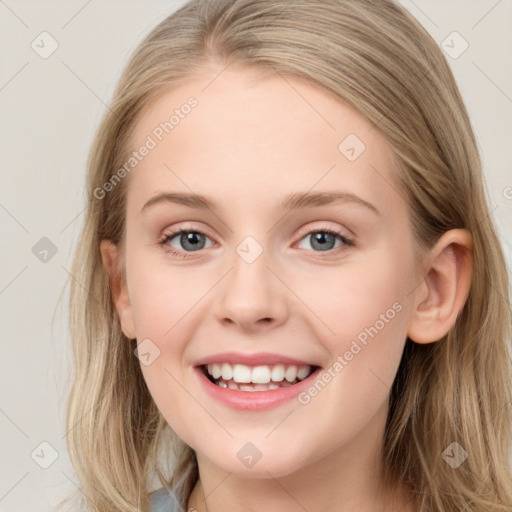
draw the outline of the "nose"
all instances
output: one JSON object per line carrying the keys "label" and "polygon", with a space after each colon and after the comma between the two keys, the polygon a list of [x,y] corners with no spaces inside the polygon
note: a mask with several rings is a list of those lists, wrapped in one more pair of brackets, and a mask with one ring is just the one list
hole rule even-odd
{"label": "nose", "polygon": [[276,271],[269,266],[265,250],[253,261],[243,257],[236,253],[233,259],[233,267],[225,277],[219,298],[216,302],[215,310],[217,319],[226,326],[235,325],[247,332],[260,330],[273,329],[285,322],[288,312],[286,297],[287,293],[287,287],[277,275]]}

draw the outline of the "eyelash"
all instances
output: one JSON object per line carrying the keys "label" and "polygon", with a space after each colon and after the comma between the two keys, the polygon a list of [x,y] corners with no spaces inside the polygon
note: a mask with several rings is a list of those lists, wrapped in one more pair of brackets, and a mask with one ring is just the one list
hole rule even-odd
{"label": "eyelash", "polygon": [[[170,233],[165,234],[161,240],[159,240],[158,245],[162,247],[166,252],[174,256],[185,259],[190,257],[195,252],[199,252],[201,251],[180,251],[167,245],[166,243],[178,235],[184,233],[195,233],[203,235],[209,238],[206,234],[201,231],[193,229],[184,229],[182,228]],[[299,241],[306,237],[308,235],[315,233],[321,233],[330,234],[339,238],[343,242],[343,246],[325,251],[326,256],[322,255],[323,251],[313,251],[314,253],[318,253],[319,256],[314,256],[321,258],[328,257],[334,251],[355,246],[354,240],[348,238],[337,230],[326,228],[321,229],[305,230],[301,232]]]}

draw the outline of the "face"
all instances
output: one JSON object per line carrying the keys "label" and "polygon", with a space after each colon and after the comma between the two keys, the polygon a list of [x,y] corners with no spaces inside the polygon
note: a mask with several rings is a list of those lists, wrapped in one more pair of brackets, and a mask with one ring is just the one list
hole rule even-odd
{"label": "face", "polygon": [[[223,470],[249,476],[285,475],[336,454],[343,458],[364,451],[370,442],[383,434],[389,392],[403,351],[416,279],[408,206],[397,191],[393,152],[382,136],[356,111],[310,82],[249,68],[231,66],[224,70],[208,68],[157,98],[140,117],[133,134],[133,148],[139,148],[150,139],[155,143],[126,178],[127,194],[126,241],[126,306],[117,305],[124,333],[143,344],[141,370],[157,406],[171,427],[202,459]],[[205,196],[209,204],[177,199],[177,194]],[[171,131],[161,128],[175,110],[179,110]],[[310,202],[296,200],[304,194],[325,194]],[[192,108],[181,108],[191,96],[198,101]],[[213,378],[204,375],[209,363]]]}

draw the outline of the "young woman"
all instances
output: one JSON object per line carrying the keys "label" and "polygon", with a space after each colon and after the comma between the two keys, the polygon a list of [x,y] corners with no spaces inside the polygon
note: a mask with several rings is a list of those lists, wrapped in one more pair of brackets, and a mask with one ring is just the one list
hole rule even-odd
{"label": "young woman", "polygon": [[89,512],[172,511],[325,511],[504,512],[512,510],[510,469],[511,429],[510,307],[506,266],[484,193],[481,164],[468,115],[445,57],[431,37],[406,10],[391,0],[300,0],[288,3],[265,0],[192,0],[158,25],[139,46],[125,70],[92,147],[87,177],[88,211],[72,269],[71,320],[76,376],[69,400],[68,449],[80,482],[83,504]]}

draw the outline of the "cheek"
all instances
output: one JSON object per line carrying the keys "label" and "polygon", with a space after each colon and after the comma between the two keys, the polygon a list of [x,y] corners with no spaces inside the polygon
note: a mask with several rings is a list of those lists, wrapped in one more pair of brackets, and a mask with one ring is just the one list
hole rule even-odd
{"label": "cheek", "polygon": [[138,337],[153,337],[161,342],[175,336],[174,332],[181,319],[192,310],[209,289],[208,282],[212,281],[211,276],[202,277],[190,267],[175,266],[172,268],[161,261],[156,263],[149,258],[144,258],[143,255],[132,260],[132,268],[127,272],[131,278],[130,299]]}
{"label": "cheek", "polygon": [[294,291],[301,299],[305,306],[304,313],[319,325],[319,331],[324,333],[324,340],[331,340],[327,343],[340,351],[346,342],[376,323],[378,328],[382,328],[381,316],[387,325],[392,323],[396,332],[402,332],[404,315],[399,315],[397,309],[404,310],[404,304],[413,282],[407,269],[408,264],[394,259],[393,255],[379,254],[375,253],[372,258],[366,258],[364,262],[352,263],[329,269],[321,269],[313,279],[304,279],[296,275],[289,280]]}
{"label": "cheek", "polygon": [[[335,333],[334,335],[324,328],[321,341],[330,354],[331,362],[320,377],[301,397],[301,403],[305,404],[304,421],[318,422],[316,427],[326,439],[336,439],[340,445],[347,441],[361,429],[370,424],[374,416],[386,406],[390,390],[398,368],[406,337],[406,307],[398,299],[399,295],[392,280],[385,280],[367,287],[361,282],[352,281],[354,274],[347,282],[346,294],[336,294],[336,305],[325,300],[326,309],[322,319]],[[311,410],[322,411],[322,418],[331,418],[328,423],[321,418],[311,420]],[[348,286],[349,280],[354,287]]]}
{"label": "cheek", "polygon": [[[319,339],[328,351],[332,359],[330,368],[334,385],[345,399],[350,401],[352,396],[355,404],[378,402],[384,398],[395,376],[406,339],[410,293],[414,282],[412,266],[408,259],[389,251],[376,252],[362,264],[356,264],[336,269],[327,279],[313,280],[298,293],[321,320],[318,332],[323,334]],[[341,392],[348,389],[354,390],[348,395]]]}
{"label": "cheek", "polygon": [[157,355],[149,365],[141,364],[141,369],[149,389],[157,405],[175,423],[180,416],[180,412],[189,405],[189,397],[183,390],[182,384],[185,372],[191,372],[183,356],[199,320],[197,312],[201,306],[201,300],[213,285],[215,276],[206,273],[200,274],[189,267],[170,266],[161,261],[155,262],[141,254],[134,253],[131,262],[131,267],[127,269],[129,278],[130,296],[138,343],[146,343],[150,350]]}

